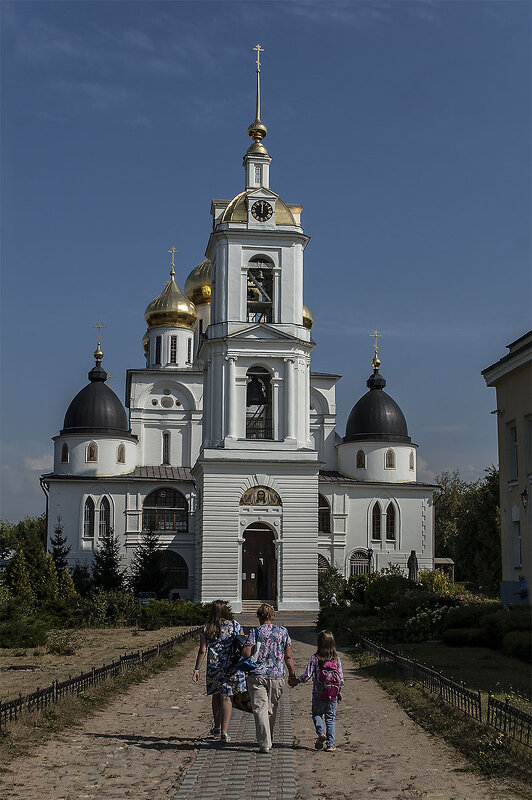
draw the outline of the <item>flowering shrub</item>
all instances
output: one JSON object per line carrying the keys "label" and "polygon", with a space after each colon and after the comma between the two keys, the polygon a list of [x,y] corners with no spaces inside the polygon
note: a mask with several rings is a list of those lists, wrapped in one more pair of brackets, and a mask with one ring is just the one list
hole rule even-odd
{"label": "flowering shrub", "polygon": [[405,624],[404,633],[406,641],[419,642],[440,637],[444,622],[448,609],[445,605],[432,610],[427,607],[418,610],[415,616],[408,620]]}

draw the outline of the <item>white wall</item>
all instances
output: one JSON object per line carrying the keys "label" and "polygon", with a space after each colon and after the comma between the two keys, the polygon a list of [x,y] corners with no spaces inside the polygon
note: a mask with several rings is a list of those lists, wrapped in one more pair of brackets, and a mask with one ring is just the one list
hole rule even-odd
{"label": "white wall", "polygon": [[[417,445],[395,442],[390,443],[370,441],[361,441],[359,442],[348,442],[337,445],[338,455],[338,469],[342,474],[359,480],[388,482],[395,483],[416,481],[416,455]],[[392,469],[385,467],[385,458],[387,450],[394,450],[396,467]],[[360,449],[365,453],[366,469],[356,469],[356,454]],[[413,469],[410,469],[410,457],[413,453]]]}

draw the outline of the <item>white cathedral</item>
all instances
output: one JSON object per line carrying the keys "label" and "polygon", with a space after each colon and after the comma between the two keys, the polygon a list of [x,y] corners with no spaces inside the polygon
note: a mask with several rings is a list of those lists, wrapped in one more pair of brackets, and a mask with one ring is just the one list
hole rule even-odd
{"label": "white cathedral", "polygon": [[270,157],[263,142],[267,131],[260,119],[260,64],[257,50],[257,118],[247,131],[253,142],[244,156],[245,188],[231,200],[212,200],[212,228],[203,261],[188,275],[182,293],[175,280],[174,255],[168,284],[146,309],[145,367],[127,370],[126,408],[107,384],[99,338],[89,382],[69,404],[59,436],[55,436],[54,470],[40,480],[47,494],[49,539],[60,515],[71,547],[70,562],[89,563],[102,533],[111,526],[122,545],[124,566],[128,564],[146,529],[158,531],[166,583],[158,591],[177,590],[182,598],[207,601],[223,597],[237,613],[258,600],[273,602],[279,610],[317,610],[317,572],[331,563],[347,576],[398,564],[406,571],[407,556],[415,549],[420,568],[433,567],[433,485],[416,481],[416,445],[411,442],[403,412],[385,390],[376,347],[367,391],[353,407],[343,437],[335,429],[335,385],[340,376],[310,371],[312,314],[303,302],[303,259],[308,239],[301,224],[302,206],[285,203],[270,187]]}

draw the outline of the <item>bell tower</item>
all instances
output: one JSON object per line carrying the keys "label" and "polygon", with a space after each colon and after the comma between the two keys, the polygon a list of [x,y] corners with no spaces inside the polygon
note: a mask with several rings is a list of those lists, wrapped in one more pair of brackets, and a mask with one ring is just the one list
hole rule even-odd
{"label": "bell tower", "polygon": [[[203,500],[202,515],[203,549],[198,570],[202,577],[202,599],[210,599],[208,562],[214,555],[227,557],[241,565],[242,522],[239,518],[239,506],[244,490],[263,481],[281,498],[282,515],[276,514],[276,600],[280,608],[316,609],[318,456],[310,438],[310,355],[314,345],[303,312],[303,254],[309,240],[300,224],[301,206],[284,202],[270,187],[270,156],[263,142],[268,131],[261,119],[261,45],[256,45],[256,118],[247,130],[252,142],[244,156],[245,188],[230,201],[214,200],[212,204],[213,228],[205,254],[211,265],[211,317],[198,353],[205,366],[204,391],[203,446],[195,471]],[[242,599],[240,567],[223,594],[237,610]],[[231,502],[234,516],[224,508],[223,523],[215,511],[216,505]],[[215,597],[220,596],[220,570],[216,569],[216,586]],[[228,525],[227,535],[220,530]]]}

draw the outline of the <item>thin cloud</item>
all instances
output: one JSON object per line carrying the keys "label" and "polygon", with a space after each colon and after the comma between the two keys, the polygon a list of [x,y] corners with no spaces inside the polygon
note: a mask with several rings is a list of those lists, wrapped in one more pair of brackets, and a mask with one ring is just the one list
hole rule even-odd
{"label": "thin cloud", "polygon": [[45,62],[59,57],[78,60],[85,58],[86,54],[85,44],[80,36],[70,31],[67,31],[38,18],[33,18],[29,23],[19,28],[16,35],[16,48],[19,54],[29,61],[34,62]]}
{"label": "thin cloud", "polygon": [[31,471],[36,471],[41,472],[49,470],[53,467],[53,458],[50,454],[46,454],[39,457],[32,458],[32,457],[24,457],[24,463],[27,469]]}
{"label": "thin cloud", "polygon": [[461,433],[467,431],[469,426],[465,424],[451,424],[447,425],[437,425],[420,428],[420,430],[424,432],[439,433]]}
{"label": "thin cloud", "polygon": [[418,456],[417,461],[417,479],[424,482],[430,483],[434,483],[436,479],[436,473],[430,469],[427,461],[423,458]]}
{"label": "thin cloud", "polygon": [[389,23],[392,17],[391,3],[377,0],[370,2],[360,2],[354,3],[350,0],[341,0],[325,3],[321,0],[294,0],[283,5],[284,12],[298,17],[306,22],[323,24],[328,22],[357,27],[363,27],[369,23]]}
{"label": "thin cloud", "polygon": [[100,83],[93,81],[77,81],[55,80],[50,82],[50,87],[54,90],[65,94],[72,98],[81,96],[87,99],[96,110],[106,110],[117,105],[126,103],[133,95],[131,91],[120,86],[109,84]]}

